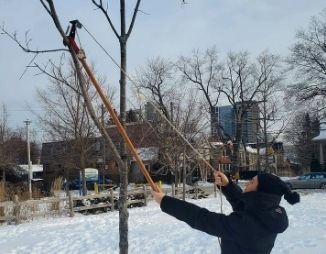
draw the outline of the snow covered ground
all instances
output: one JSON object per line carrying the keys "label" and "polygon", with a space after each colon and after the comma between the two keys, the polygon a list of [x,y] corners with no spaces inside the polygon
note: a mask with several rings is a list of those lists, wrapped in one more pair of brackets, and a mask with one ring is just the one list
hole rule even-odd
{"label": "snow covered ground", "polygon": [[[45,253],[49,254],[68,253],[119,253],[118,248],[118,212],[109,212],[104,214],[83,216],[79,214],[73,218],[58,218],[44,219],[19,225],[0,226],[0,253]],[[196,254],[219,254],[220,250],[217,238],[195,230],[160,211],[159,206],[151,200],[147,207],[129,209],[129,253],[136,254],[164,253],[169,254],[183,253]],[[272,254],[322,254],[326,253],[326,191],[319,191],[302,191],[302,202],[291,207],[285,200],[281,202],[289,214],[290,226],[286,232],[278,236]],[[214,211],[220,211],[220,205],[219,198],[212,198],[190,201]],[[224,213],[228,213],[232,210],[223,198],[223,207]]]}

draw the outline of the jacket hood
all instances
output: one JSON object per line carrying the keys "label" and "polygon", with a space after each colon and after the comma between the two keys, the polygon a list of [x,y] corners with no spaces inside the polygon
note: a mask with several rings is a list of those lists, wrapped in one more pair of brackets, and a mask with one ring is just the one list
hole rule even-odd
{"label": "jacket hood", "polygon": [[258,192],[248,192],[242,194],[241,202],[244,210],[249,212],[255,217],[256,217],[261,224],[272,233],[281,233],[285,231],[288,226],[288,218],[285,209],[279,205],[281,198],[280,196],[266,193]]}

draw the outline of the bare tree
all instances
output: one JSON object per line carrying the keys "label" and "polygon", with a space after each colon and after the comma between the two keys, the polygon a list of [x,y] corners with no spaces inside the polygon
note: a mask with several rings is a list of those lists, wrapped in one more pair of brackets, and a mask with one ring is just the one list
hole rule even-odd
{"label": "bare tree", "polygon": [[[1,145],[9,138],[11,130],[10,129],[8,125],[8,118],[9,116],[5,105],[4,104],[1,106],[0,117],[0,143]],[[3,161],[5,158],[6,157],[1,157],[1,161]]]}
{"label": "bare tree", "polygon": [[11,131],[8,125],[8,113],[5,105],[2,105],[0,115],[0,168],[2,171],[2,193],[5,193],[6,171],[6,168],[11,161],[12,163],[12,157],[9,151],[7,142],[10,138],[11,134]]}
{"label": "bare tree", "polygon": [[[120,46],[120,115],[120,119],[123,126],[125,124],[126,116],[126,84],[127,76],[126,78],[127,68],[127,42],[130,36],[134,26],[138,12],[141,0],[136,1],[129,26],[127,29],[126,14],[126,5],[125,0],[120,0],[120,34],[114,24],[113,24],[111,16],[108,6],[108,0],[105,5],[102,0],[92,0],[92,2],[103,14],[109,24],[110,27],[117,38],[119,42]],[[120,240],[119,245],[120,249],[120,253],[128,253],[128,218],[127,201],[128,193],[127,195],[128,177],[128,169],[127,152],[126,145],[123,140],[121,140],[120,153],[124,161],[125,166],[122,168],[120,168],[120,183],[119,208],[119,213],[120,217],[119,224]]]}
{"label": "bare tree", "polygon": [[297,162],[299,162],[302,166],[305,169],[309,168],[313,160],[317,158],[316,153],[314,149],[314,145],[311,139],[319,134],[319,129],[320,123],[317,115],[310,115],[310,112],[300,111],[302,112],[297,112],[295,116],[291,121],[287,127],[285,137],[287,141],[294,145]]}
{"label": "bare tree", "polygon": [[291,47],[291,53],[287,60],[290,69],[294,71],[295,76],[297,83],[290,85],[288,96],[291,97],[295,97],[296,101],[301,104],[305,102],[309,103],[310,109],[314,104],[317,111],[325,113],[326,107],[325,108],[326,88],[326,13],[326,9],[321,12],[319,16],[312,17],[309,27],[305,30],[299,30],[296,35],[297,42]]}
{"label": "bare tree", "polygon": [[[13,175],[16,177],[21,177],[22,181],[23,179],[24,170],[19,173],[21,174],[17,174],[18,170],[15,170],[17,165],[24,164],[28,164],[27,153],[27,148],[26,133],[25,129],[21,128],[12,129],[8,126],[8,122],[9,114],[7,113],[6,106],[3,104],[0,113],[0,166],[2,182],[3,193],[6,194],[5,189],[6,180],[8,174]],[[36,162],[40,155],[39,150],[32,137],[30,144],[30,149],[31,161]]]}
{"label": "bare tree", "polygon": [[[183,172],[183,183],[185,184],[187,173],[190,169],[190,155],[197,157],[191,149],[180,136],[180,133],[184,137],[196,147],[197,137],[199,132],[203,132],[203,118],[202,109],[197,101],[195,93],[188,90],[181,86],[175,73],[174,65],[170,62],[160,57],[148,61],[146,65],[138,70],[137,75],[137,83],[154,105],[166,119],[162,119],[159,116],[154,124],[152,125],[155,130],[159,144],[159,163],[161,166],[159,172],[166,171],[170,171],[174,176],[174,183],[176,187],[181,179],[181,172]],[[179,135],[171,127],[166,121],[167,118],[179,131]],[[183,157],[187,159],[183,162]]]}
{"label": "bare tree", "polygon": [[258,119],[254,119],[257,123],[258,131],[262,129],[262,140],[257,132],[257,170],[260,171],[260,156],[259,152],[260,148],[260,143],[263,141],[265,149],[264,162],[264,167],[266,171],[268,167],[268,149],[285,129],[285,120],[282,118],[280,113],[282,105],[282,81],[284,77],[284,73],[280,64],[280,57],[272,54],[264,50],[257,58],[257,64],[260,71],[259,72],[263,74],[263,80],[265,80],[261,86],[257,95],[257,101],[259,104],[260,117]]}
{"label": "bare tree", "polygon": [[[156,57],[156,58],[149,60],[146,65],[138,69],[136,78],[139,90],[140,88],[146,96],[151,99],[150,103],[159,110],[167,120],[175,124],[176,115],[179,114],[180,109],[179,105],[175,105],[177,97],[176,80],[173,75],[174,72],[172,63],[160,57]],[[171,171],[175,176],[175,184],[177,185],[178,181],[177,166],[176,158],[179,159],[178,154],[176,151],[177,143],[182,142],[177,138],[176,134],[166,121],[157,113],[158,117],[156,118],[156,122],[152,125],[157,135],[160,144],[159,157],[159,162],[161,166],[159,172],[166,171]]]}
{"label": "bare tree", "polygon": [[190,57],[182,56],[179,60],[176,65],[177,69],[182,73],[183,81],[192,83],[202,94],[204,98],[207,112],[209,112],[212,120],[211,129],[212,136],[215,131],[214,128],[218,126],[217,130],[218,135],[221,139],[225,141],[231,138],[224,132],[223,127],[219,125],[217,117],[215,113],[215,108],[218,102],[220,94],[220,90],[218,88],[220,84],[220,73],[222,69],[222,65],[219,61],[216,49],[217,48],[213,47],[208,49],[204,52],[195,49]]}
{"label": "bare tree", "polygon": [[171,113],[169,105],[172,102],[177,99],[176,78],[175,80],[174,75],[173,64],[161,57],[157,57],[150,60],[148,60],[146,65],[138,69],[136,78],[138,87],[140,89],[147,95],[162,113],[168,120],[171,120]]}
{"label": "bare tree", "polygon": [[243,142],[242,132],[244,117],[247,111],[251,109],[257,103],[256,99],[258,93],[267,80],[264,70],[259,69],[256,64],[250,62],[250,60],[248,52],[241,51],[237,53],[231,52],[228,55],[224,70],[222,76],[222,84],[218,89],[228,100],[233,107],[235,114],[235,138],[234,151],[232,160],[235,167],[234,171],[239,171],[241,165],[240,154],[239,150],[240,146]]}
{"label": "bare tree", "polygon": [[[90,117],[84,101],[73,64],[69,62],[69,70],[66,74],[62,65],[52,67],[51,73],[47,73],[52,78],[50,79],[51,85],[45,89],[38,89],[38,97],[40,104],[43,109],[43,115],[37,114],[43,128],[46,132],[51,140],[64,141],[69,148],[70,153],[68,154],[68,150],[63,151],[61,161],[67,171],[71,169],[78,169],[82,172],[83,190],[83,195],[87,194],[86,180],[85,175],[85,169],[88,163],[89,153],[92,149],[97,131],[96,127]],[[85,78],[87,82],[86,89],[94,105],[95,104],[96,94],[91,85],[89,80]],[[70,176],[67,172],[65,176]]]}

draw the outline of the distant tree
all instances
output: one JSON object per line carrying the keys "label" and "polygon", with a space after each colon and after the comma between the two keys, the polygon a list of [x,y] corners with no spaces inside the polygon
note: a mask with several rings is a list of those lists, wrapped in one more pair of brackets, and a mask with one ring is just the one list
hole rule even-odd
{"label": "distant tree", "polygon": [[0,118],[0,167],[2,167],[12,161],[12,155],[10,155],[7,147],[6,146],[7,142],[10,138],[12,134],[12,132],[8,125],[8,113],[5,105],[2,105],[1,107]]}
{"label": "distant tree", "polygon": [[[286,121],[281,114],[281,110],[283,106],[282,99],[283,92],[282,81],[284,78],[284,72],[280,63],[280,57],[272,54],[267,51],[263,51],[257,58],[257,66],[263,76],[265,81],[261,86],[257,94],[256,100],[257,100],[259,107],[259,119],[252,119],[258,123],[257,148],[257,152],[259,149],[259,144],[264,143],[265,150],[264,161],[264,169],[268,170],[268,157],[267,148],[271,146],[274,142],[284,130]],[[257,156],[257,170],[261,171],[260,162],[260,156]]]}
{"label": "distant tree", "polygon": [[[5,187],[7,179],[6,175],[13,173],[13,170],[15,166],[23,164],[28,164],[27,155],[27,148],[26,133],[24,129],[20,129],[14,130],[8,127],[8,120],[9,116],[6,109],[5,105],[2,105],[0,116],[0,168],[2,184],[1,187],[3,191],[2,194],[6,193]],[[36,163],[40,157],[40,152],[36,143],[32,140],[30,143],[30,158],[32,162]],[[5,197],[0,197],[0,199],[3,198]]]}
{"label": "distant tree", "polygon": [[220,73],[222,69],[222,65],[219,61],[217,51],[215,47],[212,47],[203,52],[199,50],[193,50],[191,57],[185,56],[180,57],[176,65],[182,76],[183,81],[192,84],[199,91],[205,102],[204,103],[206,111],[210,113],[209,114],[211,119],[211,135],[215,135],[216,130],[218,137],[223,141],[231,140],[230,139],[229,135],[224,131],[222,126],[218,122],[217,116],[215,112],[215,108],[219,100],[220,94],[220,90],[218,89],[220,85]]}
{"label": "distant tree", "polygon": [[[14,131],[11,136],[6,142],[7,148],[9,152],[12,161],[10,162],[16,165],[23,164],[28,164],[27,153],[27,147],[26,134],[24,130],[24,132],[18,131]],[[36,164],[38,160],[40,157],[40,151],[38,148],[37,144],[32,140],[31,142],[30,140],[30,158],[32,162],[32,163]]]}
{"label": "distant tree", "polygon": [[[4,167],[10,165],[28,164],[27,155],[27,148],[26,133],[23,128],[18,128],[14,130],[8,127],[8,114],[5,106],[3,104],[2,111],[0,117],[0,167]],[[35,141],[32,140],[30,143],[31,161],[36,163],[40,155],[40,152]]]}
{"label": "distant tree", "polygon": [[320,123],[317,116],[312,116],[306,112],[299,112],[294,118],[287,128],[285,137],[287,141],[288,141],[295,146],[296,156],[301,164],[304,168],[308,168],[316,157],[316,154],[314,154],[314,144],[311,139],[319,134]]}
{"label": "distant tree", "polygon": [[[11,162],[12,164],[13,158],[13,153],[12,155],[8,146],[8,140],[10,139],[11,135],[11,131],[8,125],[8,113],[4,104],[1,106],[0,117],[0,168],[2,172],[1,179],[2,179],[2,183],[1,187],[2,189],[1,193],[3,194],[7,191],[5,190],[6,174],[6,169]],[[4,199],[3,195],[0,199]]]}
{"label": "distant tree", "polygon": [[270,63],[262,65],[260,57],[258,57],[258,63],[250,60],[249,53],[245,51],[241,51],[237,53],[231,52],[228,54],[221,78],[221,84],[218,88],[220,93],[224,95],[232,106],[235,113],[235,129],[234,152],[232,158],[232,163],[234,167],[233,171],[239,171],[241,166],[240,153],[240,145],[243,143],[242,130],[244,122],[244,117],[247,111],[257,104],[258,95],[264,85],[269,79],[270,70],[268,69],[274,65]]}
{"label": "distant tree", "polygon": [[[203,131],[201,126],[203,117],[201,106],[196,101],[196,97],[195,93],[188,92],[185,88],[177,88],[179,87],[173,64],[161,57],[157,57],[148,61],[146,65],[138,69],[137,74],[137,83],[140,89],[151,99],[151,103],[159,110],[159,112],[179,130],[181,134],[189,140],[195,140],[194,137],[201,131]],[[159,144],[159,163],[161,167],[158,171],[170,171],[174,176],[174,182],[176,187],[182,178],[180,174],[188,165],[182,166],[182,155],[194,154],[188,146],[170,125],[161,117],[157,117],[157,121],[152,125],[155,131]]]}
{"label": "distant tree", "polygon": [[[94,150],[94,139],[98,133],[97,129],[89,114],[81,92],[75,69],[71,62],[66,66],[61,65],[53,66],[51,72],[46,72],[50,79],[51,85],[44,89],[38,89],[37,93],[39,102],[43,110],[41,114],[37,114],[39,120],[49,140],[65,142],[69,150],[63,150],[60,156],[60,163],[64,168],[65,171],[78,169],[82,172],[83,191],[83,195],[87,194],[86,180],[85,175],[85,168],[89,166],[90,153]],[[101,107],[95,102],[96,94],[92,85],[89,79],[85,77],[86,82],[86,88],[91,100],[95,107],[99,109]],[[66,171],[65,178],[69,175]],[[98,119],[100,113],[97,111]],[[105,82],[102,79],[102,84]]]}
{"label": "distant tree", "polygon": [[145,93],[165,117],[170,121],[172,116],[171,117],[170,103],[176,100],[178,97],[176,86],[177,81],[174,77],[174,73],[173,64],[165,59],[161,57],[157,57],[152,59],[148,60],[145,66],[138,68],[136,78],[138,88]]}
{"label": "distant tree", "polygon": [[295,77],[297,82],[289,86],[288,97],[294,97],[299,105],[303,103],[309,104],[310,112],[313,107],[317,111],[325,113],[326,109],[326,45],[326,9],[321,12],[319,16],[312,17],[309,27],[305,30],[301,30],[297,32],[296,37],[297,40],[291,49],[291,52],[287,59],[290,70],[294,70]]}

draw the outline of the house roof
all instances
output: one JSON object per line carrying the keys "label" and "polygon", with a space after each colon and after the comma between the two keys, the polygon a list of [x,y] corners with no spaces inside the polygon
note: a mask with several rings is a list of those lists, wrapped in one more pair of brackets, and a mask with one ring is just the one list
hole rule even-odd
{"label": "house roof", "polygon": [[[246,148],[247,152],[253,154],[257,154],[257,148],[253,148],[250,146],[246,146]],[[259,148],[259,155],[265,155],[266,153],[266,148]],[[267,154],[270,155],[274,153],[274,152],[273,148],[269,147],[267,149]]]}
{"label": "house roof", "polygon": [[322,141],[326,140],[326,123],[321,123],[320,128],[320,134],[316,137],[311,140],[315,141]]}

